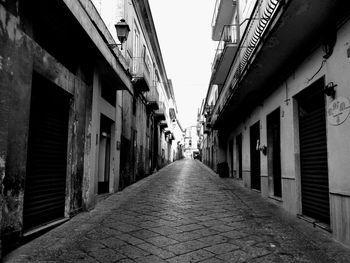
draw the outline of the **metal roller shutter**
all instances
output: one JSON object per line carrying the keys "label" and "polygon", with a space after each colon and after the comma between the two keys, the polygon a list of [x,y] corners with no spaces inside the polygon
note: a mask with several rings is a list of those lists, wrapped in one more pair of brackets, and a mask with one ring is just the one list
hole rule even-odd
{"label": "metal roller shutter", "polygon": [[323,223],[330,224],[329,199],[328,172],[327,155],[327,146],[326,127],[325,112],[324,95],[320,86],[314,93],[309,95],[303,100],[299,101],[299,115],[300,143],[301,175],[302,206],[303,214],[313,218]]}
{"label": "metal roller shutter", "polygon": [[23,219],[25,230],[31,229],[54,220],[59,219],[64,217],[66,179],[68,118],[69,102],[67,96],[60,90],[51,84],[44,81],[37,76],[33,82],[33,88],[31,104],[30,123],[28,145],[27,170],[25,189]]}

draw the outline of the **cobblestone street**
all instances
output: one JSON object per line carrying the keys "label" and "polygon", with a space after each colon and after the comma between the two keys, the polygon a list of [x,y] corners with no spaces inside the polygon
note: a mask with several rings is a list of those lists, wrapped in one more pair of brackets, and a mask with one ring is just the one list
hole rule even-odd
{"label": "cobblestone street", "polygon": [[260,194],[240,187],[231,179],[220,178],[198,161],[186,160],[173,163],[155,174],[100,202],[94,210],[76,216],[69,221],[11,253],[4,262],[171,262],[319,262],[350,262],[350,251],[332,240],[329,234],[287,214],[281,209],[261,198]]}

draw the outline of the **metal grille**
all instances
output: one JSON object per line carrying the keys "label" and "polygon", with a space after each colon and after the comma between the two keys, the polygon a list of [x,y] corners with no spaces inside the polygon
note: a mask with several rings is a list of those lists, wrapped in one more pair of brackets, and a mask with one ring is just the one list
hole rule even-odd
{"label": "metal grille", "polygon": [[299,112],[300,144],[301,174],[302,206],[303,214],[313,218],[321,222],[329,224],[330,220],[329,203],[328,169],[327,158],[327,148],[326,125],[324,99],[322,92],[317,92],[307,97],[308,99],[300,102]]}
{"label": "metal grille", "polygon": [[39,81],[33,81],[34,85],[38,85],[40,87],[33,87],[30,118],[30,125],[28,145],[27,171],[25,188],[24,207],[23,215],[24,229],[27,230],[57,219],[64,217],[66,176],[67,156],[68,118],[69,102],[67,97],[65,97],[62,91],[58,91],[52,88],[48,93],[49,87],[43,87],[43,80]]}

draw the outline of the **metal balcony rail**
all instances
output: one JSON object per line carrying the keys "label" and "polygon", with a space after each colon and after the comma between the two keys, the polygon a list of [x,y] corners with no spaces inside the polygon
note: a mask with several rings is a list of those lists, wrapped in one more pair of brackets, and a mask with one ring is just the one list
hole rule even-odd
{"label": "metal balcony rail", "polygon": [[217,18],[220,5],[220,2],[223,0],[216,0],[216,2],[213,15],[212,20],[212,26],[214,26],[216,22]]}
{"label": "metal balcony rail", "polygon": [[225,25],[223,28],[221,36],[216,52],[212,66],[212,71],[214,71],[219,63],[222,56],[224,50],[227,45],[232,44],[238,45],[238,25]]}
{"label": "metal balcony rail", "polygon": [[161,121],[165,121],[165,124],[168,118],[165,107],[164,102],[160,101],[159,100],[158,106],[159,104],[159,108],[155,111],[155,117],[159,123],[160,120]]}
{"label": "metal balcony rail", "polygon": [[159,104],[159,111],[166,113],[165,112],[165,106],[164,102],[160,101]]}
{"label": "metal balcony rail", "polygon": [[157,102],[158,104],[159,100],[159,94],[157,90],[157,87],[154,81],[153,84],[150,88],[150,91],[145,94],[146,99],[150,102],[151,101]]}
{"label": "metal balcony rail", "polygon": [[275,14],[281,4],[281,0],[259,0],[256,4],[251,16],[248,20],[248,24],[245,31],[243,36],[238,45],[238,47],[240,54],[236,56],[233,65],[234,74],[234,78],[231,84],[219,95],[220,99],[216,101],[214,112],[218,112],[220,107],[223,111],[228,102],[233,94],[233,90],[241,79],[248,67],[247,67],[250,63],[250,61],[262,40],[262,37],[267,30],[271,23],[271,19]]}
{"label": "metal balcony rail", "polygon": [[150,75],[151,67],[152,66],[148,65],[143,57],[133,57],[132,60],[132,64],[130,68],[130,72],[133,78],[135,79],[140,78],[144,78],[147,82],[150,87],[152,83]]}
{"label": "metal balcony rail", "polygon": [[[218,18],[219,13],[219,9],[222,2],[226,0],[216,0],[215,7],[214,6],[214,11],[212,19],[212,21],[211,25],[214,26],[215,26],[216,23]],[[236,4],[236,0],[231,0],[233,6],[234,5]]]}
{"label": "metal balcony rail", "polygon": [[256,49],[257,46],[260,42],[262,38],[261,38],[270,23],[271,18],[277,9],[279,4],[280,0],[260,0],[258,3],[258,8],[255,9],[249,23],[248,28],[249,28],[244,36],[239,46],[246,47],[241,58],[239,69],[241,73],[246,66],[248,61]]}

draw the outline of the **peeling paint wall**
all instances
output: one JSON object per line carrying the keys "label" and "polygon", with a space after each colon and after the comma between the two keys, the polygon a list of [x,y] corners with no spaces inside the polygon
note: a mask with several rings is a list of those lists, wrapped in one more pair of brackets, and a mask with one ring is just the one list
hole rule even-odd
{"label": "peeling paint wall", "polygon": [[[144,103],[139,95],[133,96],[124,91],[123,96],[122,132],[121,139],[120,176],[120,181],[119,188],[122,189],[131,184],[145,177],[146,177],[149,160],[149,148],[147,145],[147,137],[150,138],[151,130],[151,118],[148,128],[147,125],[147,115],[145,103]],[[136,107],[132,106],[135,102]]]}
{"label": "peeling paint wall", "polygon": [[[41,46],[31,38],[32,32],[30,22],[25,24],[25,32],[21,29],[23,25],[19,24],[20,19],[10,12],[0,2],[0,118],[1,122],[0,129],[0,203],[1,209],[0,216],[2,244],[7,246],[0,249],[5,251],[12,248],[23,234],[23,203],[25,195],[25,184],[27,164],[27,149],[32,81],[33,72],[35,72],[72,95],[70,110],[68,135],[67,178],[65,216],[69,217],[83,208],[82,187],[84,164],[84,157],[86,105],[92,102],[86,98],[89,94],[90,87],[86,82],[89,78],[86,74],[86,64],[84,71],[77,68],[74,74],[58,61]],[[21,20],[27,20],[21,16]]]}
{"label": "peeling paint wall", "polygon": [[1,81],[0,86],[1,99],[0,106],[0,115],[1,121],[4,125],[0,124],[0,155],[2,160],[0,164],[1,181],[1,204],[2,210],[1,217],[1,238],[4,246],[6,242],[3,240],[12,240],[20,235],[22,223],[21,217],[23,204],[23,189],[26,166],[26,145],[28,130],[29,107],[31,86],[32,58],[30,51],[30,47],[26,38],[18,28],[19,22],[17,18],[5,10],[4,6],[0,5],[0,52],[1,62],[0,77]]}
{"label": "peeling paint wall", "polygon": [[[4,187],[3,182],[6,175],[5,170],[7,151],[8,127],[9,102],[9,89],[7,85],[3,85],[5,84],[2,80],[0,83],[0,222],[2,222],[3,213],[4,207]],[[4,55],[2,51],[0,51],[0,79],[4,79],[7,75],[4,70],[5,64],[5,60]],[[1,36],[4,32],[4,29],[6,24],[5,22],[6,16],[3,9],[0,9],[0,19],[1,21],[0,28]],[[0,50],[3,50],[5,45],[0,41]],[[0,257],[1,259],[2,244],[0,238]]]}
{"label": "peeling paint wall", "polygon": [[132,126],[133,122],[132,103],[132,95],[125,91],[122,91],[122,131],[121,136],[120,155],[120,175],[119,188],[120,190],[124,188],[132,183],[132,176],[133,176],[131,164],[132,156]]}

